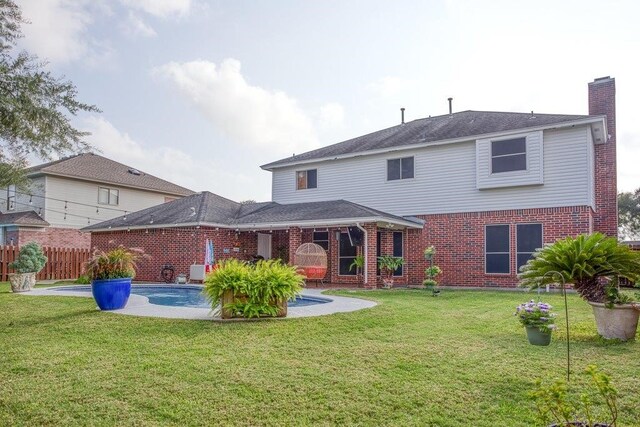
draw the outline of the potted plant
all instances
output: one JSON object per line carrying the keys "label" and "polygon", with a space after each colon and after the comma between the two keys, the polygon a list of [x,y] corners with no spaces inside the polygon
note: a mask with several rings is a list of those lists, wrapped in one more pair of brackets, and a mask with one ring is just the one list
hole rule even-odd
{"label": "potted plant", "polygon": [[557,282],[559,274],[566,284],[573,284],[574,289],[593,307],[598,333],[606,339],[616,338],[623,340],[631,339],[635,336],[640,312],[640,305],[621,294],[617,284],[617,277],[623,277],[637,283],[640,278],[640,253],[632,251],[629,247],[619,244],[615,238],[609,238],[600,233],[575,237],[567,237],[537,251],[532,258],[521,268],[520,285],[536,288]]}
{"label": "potted plant", "polygon": [[17,259],[7,266],[13,269],[17,272],[9,274],[9,278],[12,292],[21,292],[30,291],[35,286],[36,280],[36,274],[42,270],[47,262],[47,258],[44,254],[40,245],[35,242],[30,242],[21,247]]}
{"label": "potted plant", "polygon": [[349,269],[349,271],[352,271],[355,267],[356,271],[356,275],[358,276],[360,282],[361,280],[362,273],[365,263],[365,259],[363,255],[357,255],[354,259],[354,261],[350,264]]}
{"label": "potted plant", "polygon": [[423,282],[423,286],[428,289],[431,289],[433,296],[437,296],[441,291],[435,288],[439,284],[434,278],[442,272],[442,271],[438,266],[433,264],[433,260],[436,251],[434,246],[428,246],[423,252],[425,259],[429,263],[429,267],[425,268],[425,274],[426,278]]}
{"label": "potted plant", "polygon": [[517,305],[515,315],[523,326],[525,327],[529,343],[533,345],[546,346],[550,344],[552,332],[555,328],[555,319],[556,315],[551,312],[552,306],[543,302],[536,302],[533,300]]}
{"label": "potted plant", "polygon": [[131,282],[134,276],[137,266],[136,262],[143,254],[141,249],[130,249],[120,246],[107,252],[95,250],[93,255],[86,265],[86,273],[91,279],[91,285],[93,297],[101,310],[114,310],[123,308],[126,304],[129,298],[131,289]]}
{"label": "potted plant", "polygon": [[[549,385],[544,385],[540,380],[536,380],[536,388],[528,394],[535,403],[539,419],[544,423],[554,422],[548,427],[612,427],[616,425],[618,415],[617,410],[617,391],[611,383],[610,377],[601,371],[594,365],[589,365],[585,371],[590,380],[588,384],[582,382],[569,387],[565,380],[557,380]],[[597,419],[607,419],[607,422],[598,422]],[[606,411],[600,410],[604,406]]]}
{"label": "potted plant", "polygon": [[404,259],[401,257],[396,257],[388,255],[378,257],[378,265],[380,269],[383,282],[383,286],[385,289],[389,289],[393,287],[393,273],[400,267],[404,264]]}
{"label": "potted plant", "polygon": [[204,293],[211,304],[214,312],[219,312],[223,319],[238,317],[244,318],[265,317],[285,317],[287,313],[287,301],[295,297],[302,289],[304,282],[304,277],[296,272],[296,268],[284,264],[279,260],[273,259],[259,262],[254,265],[250,265],[236,259],[229,259],[220,262],[215,270],[206,276],[204,283]]}

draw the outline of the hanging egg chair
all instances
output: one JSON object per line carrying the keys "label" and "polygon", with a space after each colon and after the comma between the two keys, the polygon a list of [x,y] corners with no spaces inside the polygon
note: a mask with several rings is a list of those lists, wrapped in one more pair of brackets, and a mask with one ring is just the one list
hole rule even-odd
{"label": "hanging egg chair", "polygon": [[327,270],[327,256],[325,250],[320,245],[313,243],[304,243],[296,251],[294,257],[294,263],[302,272],[305,277],[310,280],[320,280],[324,278]]}

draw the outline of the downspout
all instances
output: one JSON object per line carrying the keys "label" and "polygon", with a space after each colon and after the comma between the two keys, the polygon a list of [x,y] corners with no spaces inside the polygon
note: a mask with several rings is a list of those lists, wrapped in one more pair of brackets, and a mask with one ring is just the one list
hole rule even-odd
{"label": "downspout", "polygon": [[363,230],[364,238],[364,262],[365,260],[364,267],[364,284],[368,284],[368,234],[366,230],[358,223],[356,223],[356,225],[362,232]]}

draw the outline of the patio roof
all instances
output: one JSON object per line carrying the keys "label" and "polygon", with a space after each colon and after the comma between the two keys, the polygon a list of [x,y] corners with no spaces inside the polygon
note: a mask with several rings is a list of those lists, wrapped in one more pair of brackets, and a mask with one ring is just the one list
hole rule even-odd
{"label": "patio roof", "polygon": [[153,228],[167,228],[201,226],[228,228],[244,230],[282,229],[293,227],[345,226],[354,224],[375,222],[382,226],[404,228],[422,228],[424,222],[418,218],[397,216],[344,200],[337,200],[290,204],[280,204],[272,202],[241,204],[209,192],[202,192],[190,196],[122,216],[83,228],[84,232]]}
{"label": "patio roof", "polygon": [[39,216],[35,211],[31,210],[27,211],[4,213],[0,213],[0,226],[11,226],[34,227],[48,227],[50,224]]}

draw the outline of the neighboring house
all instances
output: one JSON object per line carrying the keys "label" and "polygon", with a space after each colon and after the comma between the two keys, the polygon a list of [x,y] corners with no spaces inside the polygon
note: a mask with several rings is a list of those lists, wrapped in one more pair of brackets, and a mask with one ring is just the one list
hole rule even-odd
{"label": "neighboring house", "polygon": [[86,153],[39,165],[28,169],[27,174],[31,182],[29,190],[18,190],[13,186],[0,191],[0,244],[21,245],[29,241],[36,241],[45,246],[73,248],[90,248],[90,235],[79,231],[82,227],[173,200],[193,194],[192,191],[99,155]]}
{"label": "neighboring house", "polygon": [[[569,235],[599,231],[612,236],[617,235],[616,145],[615,120],[615,80],[607,77],[589,83],[589,115],[572,115],[467,111],[421,119],[264,165],[273,175],[272,203],[240,206],[234,202],[221,210],[221,201],[207,195],[207,204],[195,201],[200,195],[141,212],[139,217],[120,218],[87,228],[98,247],[116,243],[167,247],[175,242],[182,256],[202,264],[205,238],[214,241],[216,258],[254,255],[279,256],[292,262],[295,249],[303,242],[316,241],[328,250],[330,272],[325,280],[339,284],[364,284],[367,288],[379,285],[376,257],[382,255],[402,256],[407,263],[395,273],[398,284],[421,284],[426,266],[422,251],[431,244],[437,248],[435,263],[444,270],[440,282],[449,285],[480,286],[515,286],[518,270],[539,246]],[[357,254],[365,255],[366,265],[362,280],[348,267]],[[172,204],[176,210],[161,226],[151,225],[148,218],[163,215],[160,209],[168,209]],[[359,229],[365,235],[361,244],[354,245],[349,231],[356,235]],[[144,280],[157,280],[160,266],[154,266]],[[163,251],[162,262],[172,262],[172,251]],[[218,217],[199,216],[201,212],[217,211]],[[180,260],[178,269],[186,269],[185,260]],[[193,221],[184,218],[192,212]],[[159,237],[160,231],[171,238]],[[243,214],[242,209],[256,211]]]}

